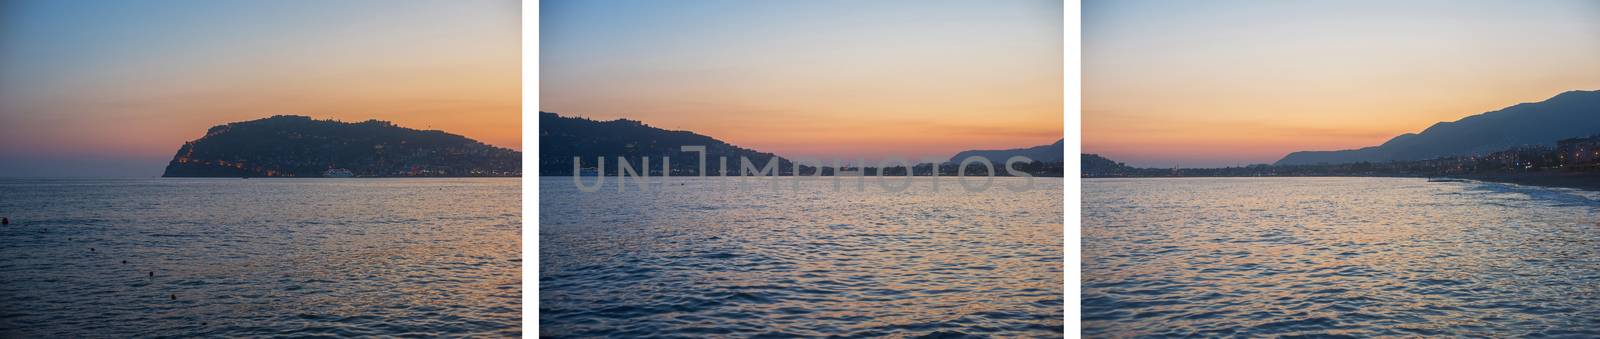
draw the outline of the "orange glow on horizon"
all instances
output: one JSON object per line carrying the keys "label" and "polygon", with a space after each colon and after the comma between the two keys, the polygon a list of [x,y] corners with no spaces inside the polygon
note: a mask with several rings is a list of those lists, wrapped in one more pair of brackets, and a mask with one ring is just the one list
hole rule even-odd
{"label": "orange glow on horizon", "polygon": [[270,1],[185,3],[159,2],[110,3],[84,7],[49,1],[9,2],[0,16],[7,28],[0,30],[0,85],[0,158],[33,159],[26,172],[47,173],[67,166],[79,173],[140,176],[158,173],[184,142],[199,138],[212,126],[282,115],[300,115],[351,122],[378,119],[408,128],[440,130],[509,149],[521,149],[521,5],[515,1],[410,2],[361,1],[327,2]]}
{"label": "orange glow on horizon", "polygon": [[1554,1],[1537,5],[1512,1],[1381,4],[1335,1],[1267,2],[1228,0],[1199,3],[1095,0],[1083,4],[1082,150],[1139,167],[1211,167],[1273,162],[1294,151],[1354,149],[1379,145],[1400,134],[1420,132],[1438,122],[1446,122],[1527,102],[1539,102],[1567,91],[1600,89],[1600,64],[1592,61],[1599,48],[1600,4],[1590,1]]}
{"label": "orange glow on horizon", "polygon": [[1063,138],[1063,21],[1060,1],[946,2],[898,1],[866,2],[729,2],[697,1],[621,4],[581,1],[556,1],[541,3],[540,111],[605,120],[627,118],[662,128],[696,132],[736,145],[791,158],[848,159],[856,158],[950,156],[964,150],[1024,148],[1053,143]]}

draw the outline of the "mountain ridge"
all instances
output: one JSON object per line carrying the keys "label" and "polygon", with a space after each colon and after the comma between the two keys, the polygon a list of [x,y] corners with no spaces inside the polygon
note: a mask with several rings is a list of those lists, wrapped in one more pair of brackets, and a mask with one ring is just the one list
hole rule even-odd
{"label": "mountain ridge", "polygon": [[1419,132],[1401,134],[1379,145],[1353,149],[1329,151],[1299,151],[1290,153],[1273,164],[1278,165],[1338,164],[1343,163],[1422,160],[1432,158],[1487,153],[1518,146],[1549,144],[1561,139],[1584,136],[1600,132],[1600,90],[1574,90],[1561,93],[1542,101],[1520,103],[1497,110],[1469,116],[1453,121],[1438,122]]}
{"label": "mountain ridge", "polygon": [[974,156],[986,159],[993,164],[1004,165],[1011,156],[1025,156],[1034,161],[1049,163],[1062,162],[1064,155],[1064,138],[1050,144],[1028,147],[999,150],[970,150],[959,152],[950,159],[950,163],[959,163],[966,158]]}

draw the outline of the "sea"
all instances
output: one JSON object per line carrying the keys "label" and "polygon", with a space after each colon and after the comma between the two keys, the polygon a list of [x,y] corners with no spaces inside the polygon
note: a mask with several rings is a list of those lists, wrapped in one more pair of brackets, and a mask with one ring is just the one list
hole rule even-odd
{"label": "sea", "polygon": [[[572,177],[544,177],[539,180],[539,335],[563,337],[808,337],[825,336],[956,337],[1063,337],[1063,178],[997,178],[983,191],[968,191],[952,178],[944,178],[937,192],[926,176],[907,183],[888,179],[888,186],[908,185],[903,191],[891,192],[874,179],[845,179],[836,186],[832,179],[675,177],[655,182],[644,192],[631,181],[620,192],[612,176],[594,193],[579,190]],[[976,188],[985,180],[967,179]]]}
{"label": "sea", "polygon": [[1149,178],[1145,179],[1085,179],[1082,185],[1082,336],[1087,337],[1278,337],[1282,336],[1353,337],[1600,337],[1600,193],[1577,190],[1476,182],[1430,182],[1421,178]]}
{"label": "sea", "polygon": [[91,337],[194,337],[435,336],[515,337],[520,335],[520,178],[470,179],[154,179],[0,179],[0,214],[12,223],[0,228],[0,337],[78,338]]}

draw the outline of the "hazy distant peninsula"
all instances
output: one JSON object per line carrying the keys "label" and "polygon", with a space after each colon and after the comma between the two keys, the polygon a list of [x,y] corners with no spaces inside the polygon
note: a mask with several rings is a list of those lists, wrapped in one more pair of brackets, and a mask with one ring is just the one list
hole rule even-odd
{"label": "hazy distant peninsula", "polygon": [[[682,146],[706,146],[706,175],[716,176],[723,175],[719,160],[726,157],[729,175],[740,175],[741,158],[747,158],[758,168],[775,158],[778,165],[776,169],[778,175],[793,175],[795,167],[792,161],[774,154],[736,146],[712,137],[692,132],[661,129],[636,120],[622,119],[601,121],[541,111],[540,116],[540,176],[601,175],[613,176],[618,172],[618,157],[628,159],[630,167],[641,173],[648,171],[653,177],[662,175],[662,158],[669,158],[671,176],[698,176],[700,163],[699,153],[682,151]],[[1003,167],[1009,155],[1025,155],[1040,161],[1017,165],[1018,170],[1034,176],[1061,177],[1064,172],[1061,157],[1063,140],[1052,144],[1019,149],[994,151],[967,151],[959,153],[953,161],[939,164],[924,163],[911,166],[912,175],[932,175],[936,165],[941,176],[957,174],[958,162],[969,154],[995,159],[994,167],[998,175],[1011,175]],[[886,167],[886,175],[904,175],[907,168],[901,167]],[[818,168],[801,164],[801,175],[813,175]],[[966,172],[975,175],[987,175],[985,171],[975,164]],[[830,163],[824,163],[821,169],[823,176],[834,174]],[[876,175],[878,169],[868,165],[863,171],[869,175]],[[574,158],[581,160],[575,173]],[[645,158],[650,158],[649,167],[643,167]],[[606,159],[602,167],[598,159]],[[832,159],[815,159],[819,161],[832,161]]]}
{"label": "hazy distant peninsula", "polygon": [[951,158],[949,162],[959,162],[970,157],[975,156],[986,159],[995,164],[1004,164],[1011,156],[1023,156],[1036,161],[1051,163],[1062,162],[1064,154],[1064,138],[1052,144],[1025,148],[1001,150],[972,150],[960,152]]}
{"label": "hazy distant peninsula", "polygon": [[1081,174],[1082,178],[1125,177],[1268,177],[1345,176],[1374,177],[1420,177],[1462,179],[1530,185],[1600,190],[1600,133],[1586,137],[1561,139],[1551,145],[1526,145],[1490,153],[1416,160],[1305,165],[1273,165],[1259,164],[1240,167],[1210,168],[1136,168],[1093,154],[1082,154]]}
{"label": "hazy distant peninsula", "polygon": [[1381,145],[1351,150],[1329,151],[1304,151],[1291,153],[1274,164],[1279,165],[1302,165],[1421,160],[1443,157],[1490,153],[1520,146],[1553,144],[1562,139],[1587,136],[1600,132],[1600,91],[1569,91],[1537,103],[1522,103],[1499,110],[1466,117],[1453,122],[1440,122],[1418,133],[1409,133],[1397,136]]}
{"label": "hazy distant peninsula", "polygon": [[490,177],[521,176],[521,155],[518,151],[489,145],[458,135],[435,130],[419,130],[401,127],[386,121],[370,120],[357,123],[314,119],[304,116],[281,115],[263,119],[225,124],[210,128],[203,137],[183,144],[164,171],[163,177],[314,177],[337,176],[372,177]]}

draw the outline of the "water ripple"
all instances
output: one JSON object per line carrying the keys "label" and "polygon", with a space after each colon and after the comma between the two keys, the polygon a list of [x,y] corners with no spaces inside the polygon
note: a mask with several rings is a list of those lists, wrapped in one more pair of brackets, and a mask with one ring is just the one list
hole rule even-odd
{"label": "water ripple", "polygon": [[0,233],[0,337],[169,337],[444,336],[520,336],[519,183],[517,179],[338,180],[212,179],[24,180],[0,179],[0,213],[14,221]]}
{"label": "water ripple", "polygon": [[1481,183],[1429,183],[1417,178],[1218,178],[1214,179],[1093,179],[1084,181],[1082,303],[1083,336],[1314,336],[1359,337],[1384,336],[1545,336],[1600,337],[1600,225],[1600,207],[1593,192]]}
{"label": "water ripple", "polygon": [[722,188],[719,179],[674,178],[673,191],[577,193],[569,178],[543,179],[540,189],[540,319],[542,336],[646,337],[651,336],[815,337],[836,335],[947,338],[980,337],[1061,337],[1063,315],[1061,181],[1036,180],[1042,189],[1019,194],[999,189],[976,195],[958,191],[887,194],[877,191],[834,191],[827,180],[802,186],[800,191]]}

